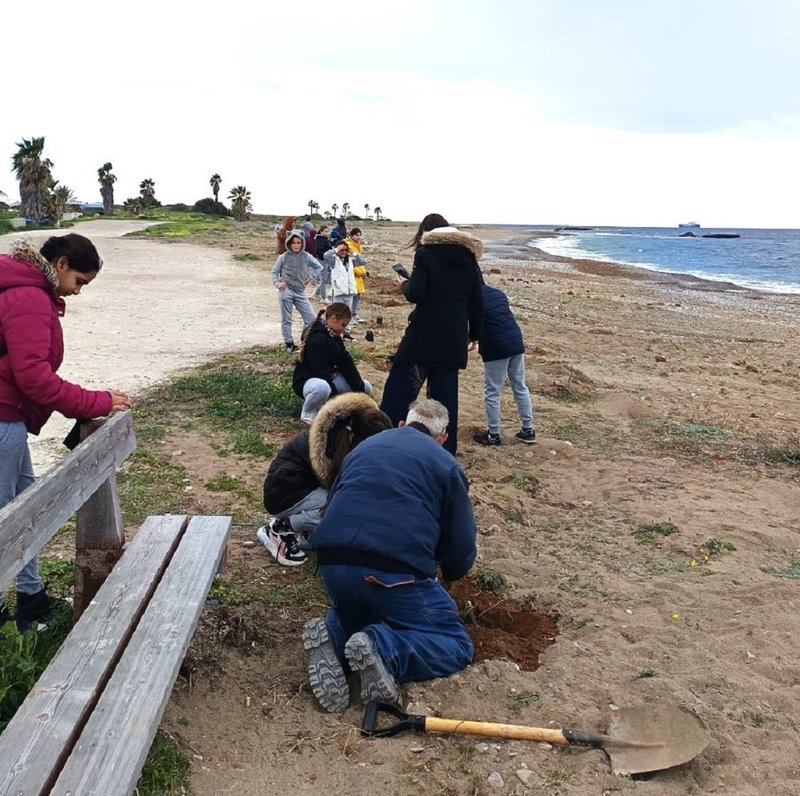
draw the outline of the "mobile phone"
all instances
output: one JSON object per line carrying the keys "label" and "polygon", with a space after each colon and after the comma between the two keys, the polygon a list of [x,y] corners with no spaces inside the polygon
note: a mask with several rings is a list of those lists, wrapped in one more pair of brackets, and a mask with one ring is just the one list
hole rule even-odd
{"label": "mobile phone", "polygon": [[392,269],[400,276],[405,279],[411,279],[410,275],[406,269],[399,263],[392,266]]}

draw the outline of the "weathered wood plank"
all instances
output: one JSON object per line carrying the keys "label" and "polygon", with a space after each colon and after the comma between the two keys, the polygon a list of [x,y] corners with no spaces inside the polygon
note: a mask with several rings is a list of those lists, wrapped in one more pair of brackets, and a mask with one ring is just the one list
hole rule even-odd
{"label": "weathered wood plank", "polygon": [[0,738],[0,794],[22,794],[33,796],[49,792],[45,785],[54,780],[68,751],[117,663],[164,571],[187,523],[186,516],[176,515],[163,517],[149,517],[129,545],[124,555],[87,609]]}
{"label": "weathered wood plank", "polygon": [[151,743],[157,729],[230,533],[231,517],[196,517],[191,519],[172,561],[80,737],[52,791],[52,796],[80,795],[85,796],[128,796],[134,791]]}
{"label": "weathered wood plank", "polygon": [[0,590],[4,589],[27,562],[42,549],[57,531],[115,471],[115,469],[135,448],[135,436],[130,412],[124,412],[114,416],[63,460],[13,501],[0,510]]}

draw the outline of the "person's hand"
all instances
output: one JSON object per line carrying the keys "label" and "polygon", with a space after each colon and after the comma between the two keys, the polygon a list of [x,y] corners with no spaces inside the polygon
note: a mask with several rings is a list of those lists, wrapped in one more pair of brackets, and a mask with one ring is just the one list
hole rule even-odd
{"label": "person's hand", "polygon": [[477,349],[477,341],[474,341],[470,340],[467,347],[468,353]]}
{"label": "person's hand", "polygon": [[397,278],[398,284],[401,284],[409,280],[403,277],[398,275]]}
{"label": "person's hand", "polygon": [[125,393],[118,390],[109,390],[112,402],[111,412],[123,411],[131,408],[132,403],[130,397]]}
{"label": "person's hand", "polygon": [[275,284],[276,289],[281,290],[285,289],[286,287],[286,283],[282,280],[278,280]]}

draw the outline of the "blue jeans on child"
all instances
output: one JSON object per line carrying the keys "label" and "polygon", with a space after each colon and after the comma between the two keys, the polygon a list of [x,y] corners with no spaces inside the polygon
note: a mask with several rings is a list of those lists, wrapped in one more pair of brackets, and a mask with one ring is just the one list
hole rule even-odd
{"label": "blue jeans on child", "polygon": [[524,356],[520,354],[509,358],[489,361],[484,362],[484,377],[485,403],[488,431],[492,434],[500,434],[500,397],[507,376],[510,384],[522,427],[530,430],[533,426],[533,410],[530,393],[525,381],[525,371]]}
{"label": "blue jeans on child", "polygon": [[[330,396],[332,391],[329,383],[323,379],[312,377],[307,380],[303,387],[303,396],[304,402],[301,415],[314,416]],[[332,381],[337,390],[337,394],[352,392],[352,388],[343,376],[337,372]],[[364,392],[369,395],[372,391],[372,385],[364,378]]]}
{"label": "blue jeans on child", "polygon": [[456,604],[436,579],[382,572],[366,567],[335,564],[320,565],[320,573],[332,603],[325,620],[338,656],[344,665],[344,646],[351,635],[362,630],[369,634],[387,667],[397,682],[422,681],[449,675],[461,670],[473,661],[473,644],[460,618]]}
{"label": "blue jeans on child", "polygon": [[316,316],[305,292],[295,291],[287,287],[278,292],[281,315],[281,330],[284,343],[293,343],[292,326],[292,310],[296,307],[301,315],[303,322],[303,329],[314,322]]}
{"label": "blue jeans on child", "polygon": [[[0,507],[1,509],[35,481],[27,439],[27,431],[23,422],[0,422]],[[16,578],[16,588],[18,592],[30,595],[38,592],[44,587],[39,575],[38,558],[34,557],[22,569]]]}

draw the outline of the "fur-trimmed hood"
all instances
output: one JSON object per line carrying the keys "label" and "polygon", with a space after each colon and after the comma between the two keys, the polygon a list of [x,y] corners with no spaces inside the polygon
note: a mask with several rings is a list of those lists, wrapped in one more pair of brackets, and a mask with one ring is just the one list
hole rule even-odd
{"label": "fur-trimmed hood", "polygon": [[9,252],[9,256],[16,260],[28,263],[34,266],[42,273],[53,290],[56,291],[59,285],[58,277],[54,268],[41,254],[34,246],[30,240],[24,239],[19,239],[12,242]]}
{"label": "fur-trimmed hood", "polygon": [[439,227],[424,233],[421,238],[420,245],[452,244],[461,246],[470,250],[478,261],[483,253],[483,245],[481,241],[469,233],[462,231],[455,227],[448,226],[446,227]]}
{"label": "fur-trimmed hood", "polygon": [[339,421],[345,421],[355,413],[366,410],[378,408],[376,402],[370,397],[364,393],[347,392],[334,397],[328,400],[319,411],[311,426],[309,434],[309,457],[311,465],[321,484],[325,488],[330,488],[335,477],[333,460],[325,450],[329,451],[328,440],[329,434]]}

